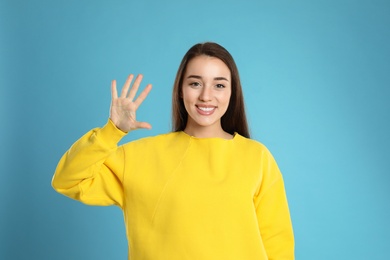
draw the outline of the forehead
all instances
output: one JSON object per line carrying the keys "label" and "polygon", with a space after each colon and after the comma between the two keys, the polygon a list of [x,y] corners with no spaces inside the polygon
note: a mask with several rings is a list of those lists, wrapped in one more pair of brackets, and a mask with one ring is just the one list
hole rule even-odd
{"label": "forehead", "polygon": [[215,57],[208,56],[204,55],[200,55],[200,56],[195,57],[188,62],[186,69],[185,76],[192,75],[197,75],[207,77],[205,76],[217,77],[221,77],[221,76],[230,78],[230,70],[226,64],[221,60]]}

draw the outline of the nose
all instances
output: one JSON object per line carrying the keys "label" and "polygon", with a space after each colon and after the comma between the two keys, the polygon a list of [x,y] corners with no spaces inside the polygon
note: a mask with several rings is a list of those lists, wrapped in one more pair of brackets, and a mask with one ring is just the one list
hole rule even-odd
{"label": "nose", "polygon": [[211,99],[212,94],[211,92],[211,88],[207,87],[209,86],[204,86],[201,91],[200,95],[199,96],[199,100],[205,102],[210,101]]}

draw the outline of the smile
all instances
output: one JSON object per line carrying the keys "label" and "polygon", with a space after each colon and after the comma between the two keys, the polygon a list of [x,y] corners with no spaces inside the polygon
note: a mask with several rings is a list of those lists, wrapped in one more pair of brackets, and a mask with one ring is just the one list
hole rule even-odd
{"label": "smile", "polygon": [[200,110],[205,111],[211,111],[215,109],[215,107],[198,107]]}
{"label": "smile", "polygon": [[202,106],[195,106],[197,107],[197,111],[202,115],[209,115],[213,113],[216,108],[217,107],[211,106],[206,106],[208,107]]}

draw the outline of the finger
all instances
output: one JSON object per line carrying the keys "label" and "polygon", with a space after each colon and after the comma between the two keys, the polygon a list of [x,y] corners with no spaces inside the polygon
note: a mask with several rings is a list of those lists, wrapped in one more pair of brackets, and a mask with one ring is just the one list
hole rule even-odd
{"label": "finger", "polygon": [[145,122],[138,122],[137,121],[136,126],[139,130],[139,128],[147,129],[151,129],[152,127],[149,123]]}
{"label": "finger", "polygon": [[134,102],[137,108],[138,108],[148,95],[152,88],[152,85],[150,84],[148,84],[138,97],[135,101],[136,102]]}
{"label": "finger", "polygon": [[128,97],[131,101],[133,100],[135,96],[137,91],[138,91],[139,86],[142,80],[143,76],[144,75],[140,74],[136,77],[136,79],[131,89],[130,90]]}
{"label": "finger", "polygon": [[112,80],[111,85],[111,95],[112,99],[116,99],[118,98],[117,94],[116,81],[117,80]]}
{"label": "finger", "polygon": [[127,79],[122,89],[121,93],[121,97],[124,98],[127,96],[127,93],[131,83],[134,77],[133,73],[132,75],[131,73],[127,78]]}

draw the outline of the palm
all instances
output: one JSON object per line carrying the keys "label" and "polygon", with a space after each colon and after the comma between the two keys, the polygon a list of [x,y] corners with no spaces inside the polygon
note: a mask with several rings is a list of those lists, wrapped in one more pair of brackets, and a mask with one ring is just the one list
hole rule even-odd
{"label": "palm", "polygon": [[151,89],[151,85],[149,83],[146,87],[134,101],[134,99],[137,91],[142,80],[142,75],[137,76],[136,80],[131,88],[130,87],[131,82],[134,76],[133,75],[129,75],[119,97],[117,96],[116,80],[112,81],[111,91],[112,95],[111,107],[110,112],[110,118],[117,127],[123,131],[128,132],[137,129],[141,128],[145,128],[150,129],[151,125],[145,122],[140,122],[136,120],[136,111],[147,96]]}

